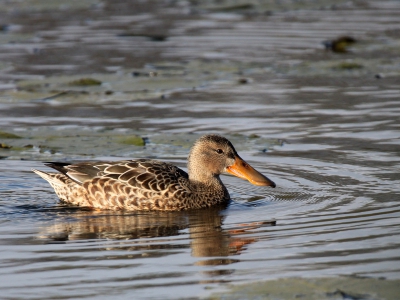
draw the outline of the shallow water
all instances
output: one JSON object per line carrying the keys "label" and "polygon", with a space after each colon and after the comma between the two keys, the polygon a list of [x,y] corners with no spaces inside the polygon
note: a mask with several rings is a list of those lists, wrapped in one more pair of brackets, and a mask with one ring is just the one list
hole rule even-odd
{"label": "shallow water", "polygon": [[[2,10],[2,17],[11,24],[8,32],[3,33],[0,54],[6,62],[1,66],[0,133],[0,220],[0,288],[3,299],[124,299],[128,297],[152,299],[200,298],[236,285],[241,291],[240,298],[254,299],[239,284],[263,281],[274,283],[295,278],[318,279],[317,287],[323,291],[318,299],[395,299],[400,277],[400,129],[398,123],[400,116],[399,5],[399,1],[337,2],[321,1],[319,7],[306,0],[299,11],[295,0],[290,7],[253,6],[249,8],[233,7],[164,4],[133,9],[126,4],[105,5],[85,0],[75,8],[76,19],[67,18],[68,7],[50,7],[55,13],[47,22],[35,23],[35,18],[48,16],[39,8],[27,18],[29,9],[13,1],[14,9]],[[229,206],[207,210],[171,213],[100,212],[61,206],[49,185],[30,171],[33,167],[45,170],[42,161],[98,160],[149,157],[171,161],[184,169],[190,146],[197,137],[210,132],[222,134],[231,140],[242,157],[278,184],[276,189],[257,187],[230,175],[222,178],[233,198]],[[358,40],[349,53],[339,54],[322,50],[321,41],[345,34],[355,35]],[[342,295],[343,275],[350,280],[369,278],[358,283],[364,291],[363,297],[352,294],[351,287]],[[102,80],[100,87],[72,86],[68,83],[83,76]],[[144,137],[145,147],[126,142],[133,137]],[[354,69],[340,69],[342,63],[351,61],[362,66]],[[46,55],[21,51],[21,49],[47,49]],[[306,293],[294,291],[278,297],[288,299]],[[165,34],[166,40],[155,40],[154,34]],[[78,53],[69,51],[78,44],[81,48]],[[134,31],[142,37],[122,35]],[[19,135],[10,139],[3,132]],[[387,295],[379,293],[384,284]]]}

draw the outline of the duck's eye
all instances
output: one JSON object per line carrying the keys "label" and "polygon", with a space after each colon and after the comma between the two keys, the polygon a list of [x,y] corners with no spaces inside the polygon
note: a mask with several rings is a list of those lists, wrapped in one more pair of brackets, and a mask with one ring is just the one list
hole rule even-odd
{"label": "duck's eye", "polygon": [[216,149],[216,151],[218,154],[222,154],[223,152],[223,150],[221,149]]}

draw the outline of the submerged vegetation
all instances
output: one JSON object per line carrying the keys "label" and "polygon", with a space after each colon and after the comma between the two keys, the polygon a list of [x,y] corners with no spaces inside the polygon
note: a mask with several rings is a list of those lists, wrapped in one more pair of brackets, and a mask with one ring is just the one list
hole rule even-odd
{"label": "submerged vegetation", "polygon": [[69,84],[71,86],[97,86],[102,84],[102,82],[96,79],[90,78],[82,78],[80,79],[71,81]]}
{"label": "submerged vegetation", "polygon": [[347,70],[362,69],[364,66],[361,64],[354,62],[348,61],[344,61],[346,62],[342,62],[334,66],[334,69],[341,70]]}

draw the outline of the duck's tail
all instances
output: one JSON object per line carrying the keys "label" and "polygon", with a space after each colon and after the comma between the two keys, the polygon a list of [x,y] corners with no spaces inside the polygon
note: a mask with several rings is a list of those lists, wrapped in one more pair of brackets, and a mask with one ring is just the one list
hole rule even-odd
{"label": "duck's tail", "polygon": [[86,192],[84,188],[69,178],[65,175],[60,173],[50,173],[34,169],[32,171],[50,183],[54,190],[57,195],[60,199],[62,201],[69,204],[81,206],[91,206],[91,203],[88,202],[88,197]]}
{"label": "duck's tail", "polygon": [[34,169],[32,169],[32,171],[47,181],[54,187],[54,185],[59,186],[61,185],[62,186],[66,184],[66,182],[62,180],[61,179],[58,173],[49,173],[42,171]]}

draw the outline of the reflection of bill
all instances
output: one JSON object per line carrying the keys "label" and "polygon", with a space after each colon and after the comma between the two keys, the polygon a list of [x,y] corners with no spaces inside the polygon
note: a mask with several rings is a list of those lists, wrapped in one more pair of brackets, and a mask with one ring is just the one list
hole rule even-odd
{"label": "reflection of bill", "polygon": [[[274,225],[274,222],[258,222],[237,225],[233,228],[223,229],[224,216],[220,213],[225,209],[225,205],[205,210],[200,210],[177,212],[147,212],[135,214],[125,212],[75,210],[75,221],[60,221],[56,224],[43,230],[40,237],[50,243],[59,242],[97,239],[106,240],[105,247],[98,250],[116,250],[137,251],[188,248],[187,243],[182,243],[182,237],[177,240],[172,239],[166,240],[156,238],[182,236],[188,228],[191,252],[193,257],[225,257],[241,253],[245,246],[256,241],[255,237],[247,238],[246,235],[261,227]],[[219,265],[235,262],[231,259],[225,259],[218,258],[198,261],[195,265]]]}

